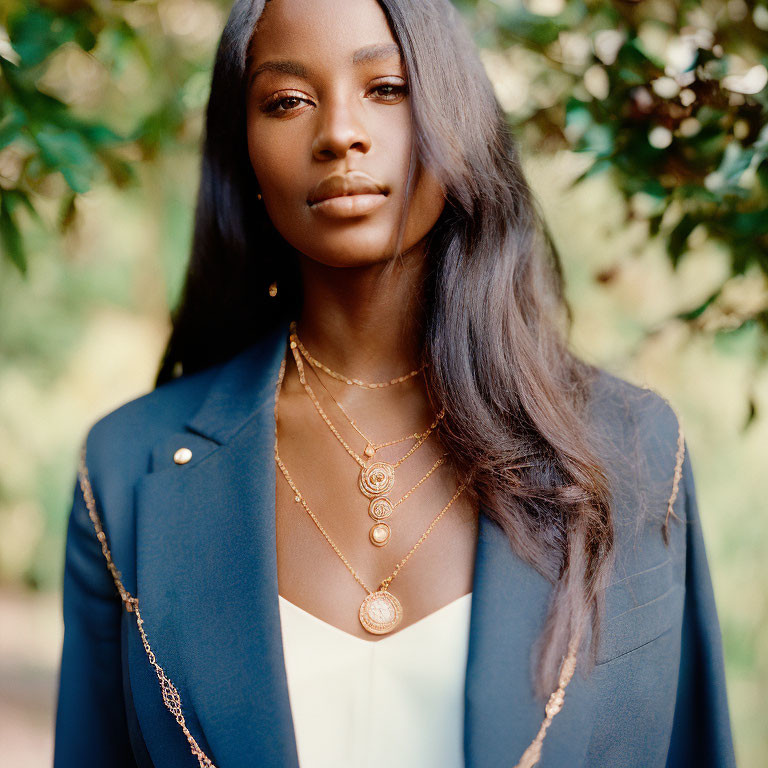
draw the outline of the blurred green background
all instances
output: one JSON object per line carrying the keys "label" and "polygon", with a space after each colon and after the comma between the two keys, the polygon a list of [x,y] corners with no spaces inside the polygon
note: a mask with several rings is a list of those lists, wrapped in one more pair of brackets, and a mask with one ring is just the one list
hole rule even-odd
{"label": "blurred green background", "polygon": [[[768,447],[768,2],[702,1],[476,0],[457,3],[470,24],[488,73],[520,141],[528,177],[558,245],[575,316],[572,345],[583,357],[665,396],[684,422],[726,651],[727,681],[739,766],[763,766],[768,749],[768,721],[763,706],[768,685],[768,525],[765,481]],[[4,0],[0,15],[0,565],[0,740],[9,765],[49,764],[61,634],[60,593],[66,522],[75,480],[77,450],[89,426],[100,416],[150,388],[169,329],[168,313],[178,296],[189,248],[201,133],[214,52],[230,4],[211,0],[145,0],[118,2]]]}

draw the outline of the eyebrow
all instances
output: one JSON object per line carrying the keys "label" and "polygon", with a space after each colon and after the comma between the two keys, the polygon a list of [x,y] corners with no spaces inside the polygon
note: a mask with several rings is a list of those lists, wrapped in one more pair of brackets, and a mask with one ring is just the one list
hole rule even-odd
{"label": "eyebrow", "polygon": [[[351,61],[353,65],[386,59],[396,55],[402,60],[399,46],[395,42],[389,43],[376,44],[364,47],[353,52]],[[308,68],[299,62],[288,60],[273,60],[263,62],[250,73],[249,84],[261,73],[269,71],[292,75],[304,78],[308,76]]]}

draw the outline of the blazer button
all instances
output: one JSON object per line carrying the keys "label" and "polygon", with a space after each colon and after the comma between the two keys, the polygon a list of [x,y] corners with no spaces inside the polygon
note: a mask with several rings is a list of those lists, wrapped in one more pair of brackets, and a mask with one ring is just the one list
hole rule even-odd
{"label": "blazer button", "polygon": [[192,452],[189,448],[185,447],[181,447],[173,454],[173,459],[176,464],[184,464],[190,461],[192,457]]}

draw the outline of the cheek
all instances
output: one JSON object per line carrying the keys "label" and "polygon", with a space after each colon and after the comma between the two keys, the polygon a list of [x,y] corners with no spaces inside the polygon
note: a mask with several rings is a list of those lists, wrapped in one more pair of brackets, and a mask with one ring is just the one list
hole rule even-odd
{"label": "cheek", "polygon": [[290,186],[291,181],[295,181],[296,174],[291,172],[295,167],[298,155],[287,136],[281,136],[279,141],[268,128],[262,127],[255,128],[249,126],[248,133],[248,150],[252,168],[263,191],[270,196],[276,194],[281,197],[286,186]]}
{"label": "cheek", "polygon": [[422,170],[420,177],[414,191],[406,225],[405,238],[406,247],[420,240],[430,231],[437,221],[445,206],[445,192],[435,176],[430,171]]}

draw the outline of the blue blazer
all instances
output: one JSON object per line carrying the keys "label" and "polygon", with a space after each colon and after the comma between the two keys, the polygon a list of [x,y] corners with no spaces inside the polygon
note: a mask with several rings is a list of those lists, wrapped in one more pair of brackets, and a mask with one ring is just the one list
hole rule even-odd
{"label": "blue blazer", "polygon": [[[86,458],[97,507],[111,553],[126,589],[139,599],[144,629],[157,662],[178,690],[188,731],[218,768],[299,768],[281,641],[275,537],[274,391],[288,333],[286,323],[225,363],[173,380],[117,409],[94,424],[86,437]],[[563,707],[546,732],[539,765],[545,768],[664,768],[688,766],[726,768],[735,765],[726,692],[720,629],[698,513],[691,464],[686,451],[667,547],[660,532],[673,486],[679,423],[673,410],[660,395],[602,371],[595,384],[593,412],[615,450],[631,458],[636,471],[621,473],[615,492],[617,567],[606,595],[606,618],[595,671],[585,679],[578,667],[566,690]],[[64,629],[55,735],[55,768],[190,767],[199,765],[178,723],[164,704],[157,676],[142,643],[134,613],[124,610],[77,483],[67,533],[63,597]],[[553,585],[513,552],[503,532],[481,509],[466,674],[464,743],[467,768],[512,768],[535,737],[544,717],[544,703],[533,696],[528,659],[542,627]],[[171,457],[180,446],[192,449],[192,460],[177,466]]]}

